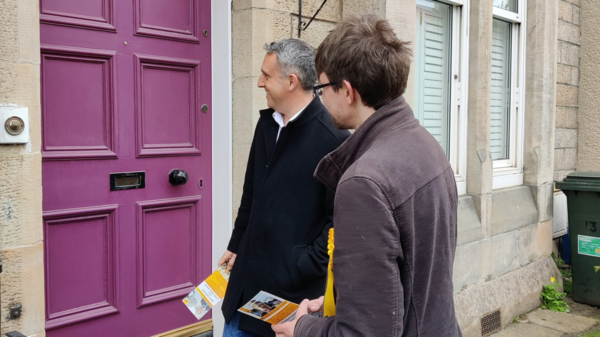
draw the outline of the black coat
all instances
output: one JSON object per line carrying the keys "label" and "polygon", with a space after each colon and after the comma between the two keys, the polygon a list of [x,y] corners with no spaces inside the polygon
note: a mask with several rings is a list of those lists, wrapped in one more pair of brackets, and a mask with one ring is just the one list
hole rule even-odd
{"label": "black coat", "polygon": [[[274,121],[272,109],[262,110],[256,128],[247,166],[241,203],[228,249],[237,254],[222,307],[225,319],[229,323],[235,311],[262,290],[296,303],[306,298],[317,298],[324,294],[328,259],[327,250],[328,231],[332,226],[334,194],[312,176],[317,165],[324,156],[338,147],[349,135],[349,131],[341,131],[336,128],[330,115],[316,96],[298,117],[283,128],[276,142],[279,125]],[[261,336],[275,336],[269,324],[242,314],[239,325],[239,329]]]}

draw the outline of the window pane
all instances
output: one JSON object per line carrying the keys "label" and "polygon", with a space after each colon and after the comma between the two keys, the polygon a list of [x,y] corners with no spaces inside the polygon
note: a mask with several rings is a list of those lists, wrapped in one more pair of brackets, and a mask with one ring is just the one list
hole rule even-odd
{"label": "window pane", "polygon": [[491,155],[493,160],[509,158],[509,141],[510,137],[509,133],[510,113],[510,95],[511,45],[511,24],[495,19],[493,19],[492,61],[491,100]]}
{"label": "window pane", "polygon": [[451,20],[452,6],[428,0],[417,0],[417,19],[415,51],[416,78],[415,99],[415,114],[421,123],[439,142],[447,155],[449,152],[450,90],[451,42]]}
{"label": "window pane", "polygon": [[517,0],[493,0],[493,6],[502,9],[517,13],[518,9],[517,8]]}

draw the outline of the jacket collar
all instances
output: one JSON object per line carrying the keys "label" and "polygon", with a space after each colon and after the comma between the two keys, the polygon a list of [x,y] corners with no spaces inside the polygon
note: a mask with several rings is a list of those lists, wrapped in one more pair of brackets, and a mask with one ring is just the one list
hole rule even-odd
{"label": "jacket collar", "polygon": [[[312,119],[316,116],[325,108],[316,94],[312,101],[307,105],[299,116],[292,122],[285,127],[292,128],[298,127],[306,123]],[[275,111],[273,108],[266,109],[260,110],[260,116],[275,123],[276,123],[273,119],[272,115]]]}
{"label": "jacket collar", "polygon": [[403,96],[400,96],[376,111],[337,149],[326,156],[321,160],[315,171],[314,177],[320,181],[331,190],[335,191],[339,181],[346,170],[366,152],[377,138],[391,130],[403,125],[416,121],[412,110],[406,102]]}

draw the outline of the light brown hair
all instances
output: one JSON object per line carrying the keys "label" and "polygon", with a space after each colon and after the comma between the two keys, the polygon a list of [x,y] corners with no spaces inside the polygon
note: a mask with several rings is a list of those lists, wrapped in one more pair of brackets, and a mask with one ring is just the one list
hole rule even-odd
{"label": "light brown hair", "polygon": [[406,89],[412,53],[408,47],[409,43],[399,40],[388,21],[374,14],[368,14],[360,16],[353,16],[343,21],[326,37],[317,50],[315,63],[318,74],[325,73],[330,82],[336,83],[332,87],[337,92],[342,86],[343,80],[347,80],[359,93],[363,102],[367,106],[378,109],[404,93]]}

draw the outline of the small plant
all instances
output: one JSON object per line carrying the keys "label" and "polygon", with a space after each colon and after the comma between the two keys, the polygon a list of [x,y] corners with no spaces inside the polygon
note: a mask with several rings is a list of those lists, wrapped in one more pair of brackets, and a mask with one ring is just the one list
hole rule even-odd
{"label": "small plant", "polygon": [[572,276],[572,271],[569,269],[560,269],[560,272],[564,279],[565,278],[571,278]]}
{"label": "small plant", "polygon": [[568,305],[564,300],[564,298],[567,294],[564,292],[560,292],[555,288],[560,287],[561,284],[555,283],[555,279],[553,276],[550,281],[547,285],[543,286],[543,290],[540,296],[542,304],[542,309],[548,309],[553,311],[564,312],[569,312]]}
{"label": "small plant", "polygon": [[582,337],[600,337],[600,331],[590,331],[586,333],[582,335],[580,336]]}
{"label": "small plant", "polygon": [[564,282],[564,292],[567,294],[572,294],[573,292],[573,285],[572,280],[568,279],[565,279]]}
{"label": "small plant", "polygon": [[551,255],[554,261],[557,266],[557,267],[561,268],[565,263],[566,262],[562,259],[556,256],[553,251],[552,255]]}
{"label": "small plant", "polygon": [[520,317],[518,316],[514,318],[513,323],[519,323],[520,321]]}

